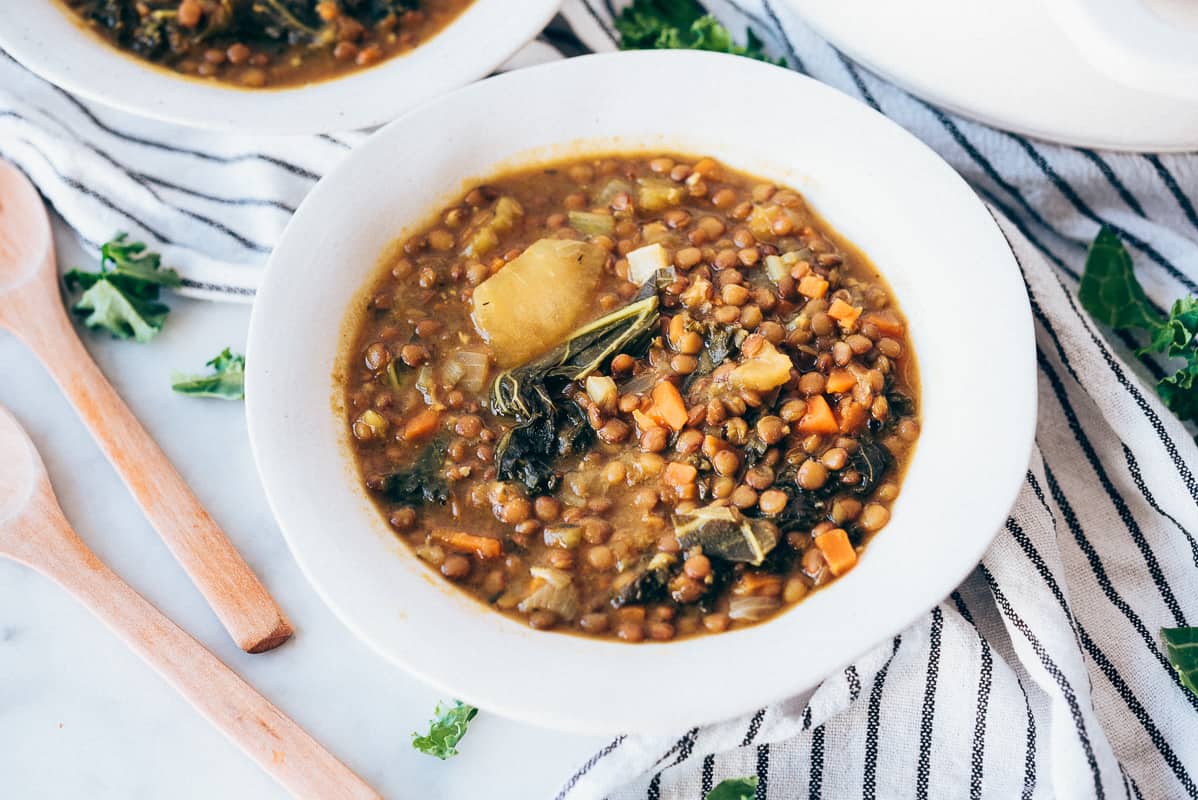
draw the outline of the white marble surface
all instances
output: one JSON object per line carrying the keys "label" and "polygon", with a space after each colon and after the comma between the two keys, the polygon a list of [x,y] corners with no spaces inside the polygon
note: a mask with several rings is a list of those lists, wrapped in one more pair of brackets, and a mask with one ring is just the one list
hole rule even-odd
{"label": "white marble surface", "polygon": [[[411,749],[410,732],[423,728],[439,696],[376,655],[337,621],[301,576],[266,506],[250,454],[241,404],[176,396],[168,389],[171,369],[197,370],[225,345],[243,350],[250,308],[169,298],[172,312],[160,337],[145,346],[84,333],[84,341],[104,371],[290,616],[298,631],[295,639],[273,653],[246,656],[233,645],[147,522],[43,369],[13,337],[0,331],[0,403],[11,409],[38,445],[66,514],[86,542],[123,578],[308,730],[388,798],[521,798],[551,798],[570,773],[606,740],[547,731],[482,713],[474,722],[458,757],[443,763]],[[121,798],[276,798],[286,794],[206,722],[72,598],[44,578],[10,562],[0,561],[0,798]],[[90,258],[57,226],[60,264],[92,267]]]}

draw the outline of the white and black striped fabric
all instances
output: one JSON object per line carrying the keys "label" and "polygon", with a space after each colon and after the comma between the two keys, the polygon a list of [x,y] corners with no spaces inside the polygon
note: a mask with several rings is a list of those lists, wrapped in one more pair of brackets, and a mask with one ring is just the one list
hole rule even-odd
{"label": "white and black striped fabric", "polygon": [[[555,800],[698,799],[724,778],[757,775],[759,800],[802,798],[1198,798],[1198,698],[1184,690],[1164,656],[1158,629],[1198,622],[1198,447],[1149,387],[1166,366],[1132,354],[1138,341],[1121,335],[1113,346],[1076,303],[1077,282],[1087,245],[1105,223],[1126,241],[1149,297],[1160,309],[1198,288],[1198,155],[1130,155],[1061,147],[1002,132],[938,110],[867,72],[813,34],[781,0],[741,0],[707,4],[738,36],[750,24],[789,65],[858,98],[907,127],[956,167],[988,203],[1017,256],[1033,305],[1038,349],[1040,417],[1035,450],[1018,503],[980,566],[948,599],[895,639],[883,643],[812,692],[726,723],[661,738],[617,737],[577,769]],[[21,165],[82,238],[94,242],[121,228],[161,245],[197,293],[231,298],[252,296],[260,265],[290,214],[312,183],[362,137],[357,133],[305,138],[217,136],[141,121],[78,101],[0,59],[0,154]],[[562,16],[513,64],[615,47],[607,0],[567,0]],[[985,452],[961,468],[962,480],[986,480]]]}

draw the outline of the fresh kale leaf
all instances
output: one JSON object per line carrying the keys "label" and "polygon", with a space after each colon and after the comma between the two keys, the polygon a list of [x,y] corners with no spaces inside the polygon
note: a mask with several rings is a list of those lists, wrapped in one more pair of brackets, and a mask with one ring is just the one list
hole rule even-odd
{"label": "fresh kale leaf", "polygon": [[435,718],[430,721],[429,733],[422,736],[414,731],[412,735],[412,747],[421,752],[444,760],[458,754],[456,746],[466,733],[469,722],[477,715],[478,711],[476,707],[455,700],[454,705],[444,708],[438,703],[435,710]]}
{"label": "fresh kale leaf", "polygon": [[1164,354],[1169,357],[1186,357],[1196,344],[1195,339],[1198,334],[1198,297],[1191,296],[1175,300],[1169,316],[1154,334],[1151,346],[1152,351]]}
{"label": "fresh kale leaf", "polygon": [[1198,627],[1180,627],[1178,628],[1162,628],[1161,634],[1166,646],[1166,651],[1170,662],[1177,672],[1182,683],[1192,692],[1198,695]]}
{"label": "fresh kale leaf", "polygon": [[68,291],[82,290],[81,296],[71,309],[89,329],[109,331],[114,337],[145,342],[153,338],[161,328],[169,308],[158,300],[160,287],[174,288],[182,283],[174,269],[162,269],[159,254],[148,250],[144,243],[127,241],[126,234],[120,233],[102,246],[99,272],[87,272],[76,269],[66,273],[65,282]]}
{"label": "fresh kale leaf", "polygon": [[1149,302],[1134,274],[1131,258],[1117,235],[1105,226],[1091,247],[1087,258],[1079,292],[1082,305],[1095,319],[1116,329],[1139,329],[1148,333],[1150,342],[1139,354],[1150,352],[1184,360],[1184,365],[1174,373],[1161,379],[1156,388],[1167,407],[1183,420],[1198,421],[1198,296],[1183,297],[1175,302],[1167,317],[1163,317]]}
{"label": "fresh kale leaf", "polygon": [[730,32],[694,0],[634,0],[614,21],[621,38],[619,46],[623,49],[689,49],[728,53],[786,66],[785,60],[773,61],[764,51],[763,43],[752,29],[746,29],[746,45],[736,45]]}
{"label": "fresh kale leaf", "polygon": [[172,374],[172,389],[177,392],[197,397],[208,397],[235,400],[244,399],[244,377],[245,359],[243,355],[235,355],[226,347],[221,353],[205,364],[215,370],[209,375],[183,375],[178,373]]}
{"label": "fresh kale leaf", "polygon": [[1165,377],[1159,381],[1156,388],[1168,408],[1183,420],[1198,421],[1198,361],[1191,361],[1188,365],[1171,375]]}
{"label": "fresh kale leaf", "polygon": [[1160,316],[1151,305],[1135,277],[1131,258],[1119,237],[1110,229],[1104,226],[1090,247],[1079,289],[1079,297],[1083,306],[1096,320],[1116,329],[1141,328],[1153,331],[1162,323]]}
{"label": "fresh kale leaf", "polygon": [[[165,304],[152,300],[146,300],[124,292],[113,282],[99,278],[86,290],[72,307],[72,311],[81,318],[86,327],[97,330],[102,329],[108,330],[115,338],[132,339],[144,343],[153,338],[161,328],[169,309]],[[72,285],[73,271],[67,275],[68,287]]]}
{"label": "fresh kale leaf", "polygon": [[575,330],[566,340],[548,352],[527,363],[500,373],[493,382],[490,394],[490,407],[493,414],[515,418],[517,424],[500,439],[495,448],[495,460],[500,480],[520,481],[533,494],[549,493],[557,487],[560,476],[553,466],[560,457],[583,452],[590,444],[593,433],[580,409],[563,391],[567,385],[583,379],[616,354],[641,352],[654,333],[659,316],[658,300],[653,283],[646,283],[633,302]]}
{"label": "fresh kale leaf", "polygon": [[751,800],[755,799],[758,780],[756,776],[739,778],[727,779],[719,784],[706,795],[705,800]]}

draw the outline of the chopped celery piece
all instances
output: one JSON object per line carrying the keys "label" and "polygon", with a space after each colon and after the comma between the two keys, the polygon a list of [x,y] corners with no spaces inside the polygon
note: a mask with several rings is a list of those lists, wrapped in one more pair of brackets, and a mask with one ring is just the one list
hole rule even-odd
{"label": "chopped celery piece", "polygon": [[572,210],[567,213],[570,226],[582,233],[591,236],[612,234],[614,227],[614,218],[609,214]]}
{"label": "chopped celery piece", "polygon": [[524,213],[522,206],[513,197],[501,196],[496,202],[492,210],[486,213],[474,229],[467,234],[463,255],[475,257],[481,257],[498,246],[499,237],[511,231]]}
{"label": "chopped celery piece", "polygon": [[684,187],[668,179],[656,178],[638,178],[637,207],[647,211],[657,211],[676,206],[682,203],[686,195]]}

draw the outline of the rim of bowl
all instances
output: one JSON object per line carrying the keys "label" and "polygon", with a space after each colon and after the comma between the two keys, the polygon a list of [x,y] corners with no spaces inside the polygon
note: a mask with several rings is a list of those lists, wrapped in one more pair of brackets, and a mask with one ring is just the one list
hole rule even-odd
{"label": "rim of bowl", "polygon": [[391,121],[409,108],[489,74],[537,36],[561,6],[562,0],[521,0],[518,12],[503,0],[476,0],[436,35],[410,51],[385,60],[376,65],[326,80],[280,89],[248,90],[176,74],[119,50],[79,24],[58,0],[34,3],[0,3],[0,47],[36,75],[75,95],[136,115],[202,129],[244,133],[285,134],[321,133],[369,128]]}
{"label": "rim of bowl", "polygon": [[[676,51],[641,51],[585,56],[493,77],[427,103],[378,131],[327,175],[304,200],[271,258],[252,315],[247,353],[247,414],[251,444],[268,501],[301,570],[341,620],[380,654],[447,694],[506,716],[549,727],[589,733],[667,733],[731,717],[803,691],[908,626],[949,594],[977,566],[1017,497],[1031,450],[1037,413],[1032,313],[1014,256],[995,220],[961,177],[933,151],[900,126],[838,91],[792,71],[729,55]],[[532,102],[556,85],[594,83],[593,100],[615,90],[620,78],[655,74],[654,87],[686,78],[703,91],[719,91],[718,80],[736,91],[792,93],[856,128],[831,146],[844,149],[838,168],[881,182],[915,176],[933,202],[922,216],[942,220],[944,243],[962,247],[973,271],[967,278],[947,268],[958,260],[941,257],[944,278],[960,297],[985,297],[970,308],[946,309],[942,323],[916,320],[906,267],[885,262],[803,185],[796,186],[833,227],[869,254],[899,296],[917,343],[925,415],[924,429],[887,531],[875,538],[854,570],[773,619],[746,629],[662,644],[631,645],[535,631],[481,605],[430,573],[394,536],[358,484],[357,466],[349,462],[344,425],[334,421],[328,397],[338,389],[323,375],[307,393],[320,395],[329,419],[302,424],[336,427],[337,451],[302,454],[340,464],[345,484],[325,492],[290,441],[296,430],[277,400],[298,387],[294,373],[310,354],[281,357],[293,345],[273,332],[308,320],[289,275],[321,263],[313,253],[335,243],[328,219],[399,146],[420,140],[423,122],[438,119],[442,137],[427,148],[451,147],[445,133],[488,98],[502,97],[509,108]],[[378,566],[343,562],[344,549],[329,542],[330,502],[345,510],[368,505],[374,535],[391,540],[389,574],[415,593],[390,614],[377,609],[383,583],[353,570]],[[972,340],[988,357],[952,367],[930,360],[926,327],[974,324]],[[934,509],[936,524],[923,526],[940,556],[902,561],[902,543],[921,525],[915,503],[940,499],[936,472],[958,496]],[[974,409],[944,407],[943,387],[929,406],[928,386],[952,386],[947,374],[967,378],[979,392]],[[987,458],[986,480],[962,480],[958,465],[933,463],[935,457],[971,455],[975,448]],[[746,648],[761,654],[755,665],[761,681],[741,685],[720,674],[723,665],[740,663]],[[558,667],[592,681],[592,691],[576,698],[562,690]],[[419,226],[457,187],[434,192],[405,223]],[[902,159],[864,158],[853,149],[863,138]],[[345,308],[337,313],[335,355],[322,374],[340,364]],[[353,298],[376,273],[374,260],[354,273]],[[520,150],[487,160],[495,170],[506,162],[538,163]],[[436,628],[446,624],[480,637],[473,647]],[[702,680],[722,678],[729,687],[696,698]],[[796,642],[811,625],[822,639],[809,649]],[[673,685],[671,691],[648,693],[642,684],[656,679]],[[613,152],[620,147],[582,145],[581,152]],[[776,180],[780,170],[755,172],[736,163],[737,168]],[[909,216],[911,203],[898,203],[893,215]],[[660,150],[701,154],[695,148],[663,146]],[[639,139],[629,152],[653,149]],[[826,186],[817,190],[828,201],[836,196]],[[538,129],[537,120],[525,120],[524,130]],[[725,152],[705,152],[726,161]],[[395,225],[390,240],[405,230]]]}

